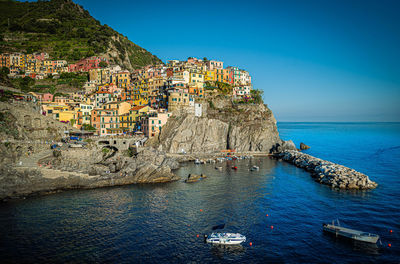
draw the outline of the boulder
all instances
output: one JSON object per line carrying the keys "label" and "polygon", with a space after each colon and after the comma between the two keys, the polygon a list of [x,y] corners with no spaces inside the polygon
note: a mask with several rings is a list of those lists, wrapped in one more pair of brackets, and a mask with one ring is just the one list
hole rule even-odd
{"label": "boulder", "polygon": [[305,150],[310,149],[310,147],[302,142],[300,144],[300,150]]}
{"label": "boulder", "polygon": [[203,179],[207,178],[207,176],[203,174],[199,175],[193,174],[189,174],[186,180],[184,181],[187,183],[191,183],[196,182]]}

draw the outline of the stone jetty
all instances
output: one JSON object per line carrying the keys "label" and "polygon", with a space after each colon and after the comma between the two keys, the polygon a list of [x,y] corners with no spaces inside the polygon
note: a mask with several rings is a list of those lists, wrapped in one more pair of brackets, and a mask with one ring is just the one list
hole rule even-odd
{"label": "stone jetty", "polygon": [[318,182],[338,189],[349,189],[359,190],[372,189],[376,188],[378,184],[370,180],[368,176],[353,169],[344,166],[320,159],[298,151],[292,150],[287,150],[274,155],[275,156],[298,167],[310,172],[312,177]]}

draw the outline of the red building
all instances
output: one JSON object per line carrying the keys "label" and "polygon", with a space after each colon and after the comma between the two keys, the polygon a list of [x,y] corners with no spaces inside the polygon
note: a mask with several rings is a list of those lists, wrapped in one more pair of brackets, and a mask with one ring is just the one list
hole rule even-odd
{"label": "red building", "polygon": [[87,72],[91,69],[101,68],[100,67],[99,65],[101,61],[105,61],[108,65],[108,60],[104,58],[98,57],[93,56],[93,57],[86,58],[79,61],[74,64],[70,64],[69,67],[69,72]]}

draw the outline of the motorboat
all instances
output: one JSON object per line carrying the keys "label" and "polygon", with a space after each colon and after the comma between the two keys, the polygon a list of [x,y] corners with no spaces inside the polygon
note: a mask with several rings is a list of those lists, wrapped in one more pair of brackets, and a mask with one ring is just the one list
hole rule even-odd
{"label": "motorboat", "polygon": [[204,237],[206,243],[214,244],[229,245],[236,245],[241,244],[241,243],[246,241],[246,237],[245,236],[238,233],[213,233],[209,236],[205,235]]}
{"label": "motorboat", "polygon": [[195,159],[194,164],[201,164],[201,161],[199,159]]}
{"label": "motorboat", "polygon": [[337,221],[337,225],[336,226],[333,220],[331,224],[323,224],[323,231],[336,235],[336,237],[342,237],[352,239],[358,241],[370,243],[375,243],[379,240],[379,235],[374,234],[343,227],[340,226],[339,221]]}
{"label": "motorboat", "polygon": [[253,167],[249,170],[254,171],[258,171],[259,169],[259,167],[254,165],[255,166],[251,166]]}

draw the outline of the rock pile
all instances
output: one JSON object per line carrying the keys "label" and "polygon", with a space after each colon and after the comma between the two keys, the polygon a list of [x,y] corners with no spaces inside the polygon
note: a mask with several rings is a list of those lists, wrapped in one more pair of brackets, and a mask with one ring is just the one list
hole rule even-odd
{"label": "rock pile", "polygon": [[370,180],[368,176],[353,169],[308,155],[298,151],[288,150],[277,154],[275,156],[298,167],[302,168],[310,172],[313,178],[319,183],[331,186],[332,188],[345,189],[357,189],[361,190],[366,189],[372,189],[377,188],[378,184]]}

